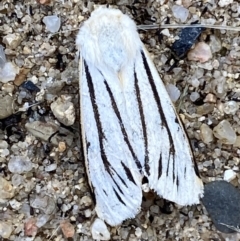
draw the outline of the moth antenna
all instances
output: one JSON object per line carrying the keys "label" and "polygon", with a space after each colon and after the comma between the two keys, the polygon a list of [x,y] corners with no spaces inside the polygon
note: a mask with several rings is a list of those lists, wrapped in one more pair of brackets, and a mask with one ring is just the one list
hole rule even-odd
{"label": "moth antenna", "polygon": [[[199,27],[203,27],[213,29],[227,30],[234,31],[240,31],[240,27],[226,26],[219,25],[205,24],[193,24],[195,25],[189,24],[163,24],[161,25],[137,25],[137,29],[142,30],[152,30],[162,28],[175,28],[173,29],[180,28],[186,28]],[[49,37],[50,38],[55,35],[66,33],[79,30],[79,27],[69,30],[65,30],[59,31],[55,33],[50,34]]]}
{"label": "moth antenna", "polygon": [[183,102],[184,98],[187,96],[187,92],[189,88],[189,84],[186,84],[185,88],[184,89],[179,98],[178,103],[176,107],[177,114],[178,113],[179,113],[181,109]]}
{"label": "moth antenna", "polygon": [[74,28],[70,30],[65,30],[59,31],[55,33],[51,34],[51,36],[53,36],[59,34],[66,33],[74,31],[78,31],[79,29],[79,27],[75,28]]}
{"label": "moth antenna", "polygon": [[162,25],[138,25],[137,28],[143,30],[152,30],[162,28],[186,28],[201,27],[214,29],[227,30],[236,31],[240,31],[240,27],[226,26],[219,25],[205,24],[193,24],[195,25],[189,24],[164,24]]}
{"label": "moth antenna", "polygon": [[19,110],[14,113],[15,114],[23,111],[27,111],[28,109],[32,107],[40,104],[44,102],[38,102],[33,104],[32,104],[28,106],[24,106],[19,109]]}
{"label": "moth antenna", "polygon": [[60,227],[60,225],[58,225],[58,227],[54,230],[52,234],[48,240],[49,241],[50,241],[57,232]]}

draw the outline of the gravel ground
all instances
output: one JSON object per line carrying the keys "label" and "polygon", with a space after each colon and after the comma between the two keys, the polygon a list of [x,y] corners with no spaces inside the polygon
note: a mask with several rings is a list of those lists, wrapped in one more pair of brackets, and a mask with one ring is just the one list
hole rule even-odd
{"label": "gravel ground", "polygon": [[[133,18],[138,25],[165,24],[167,20],[172,24],[186,24],[198,20],[203,24],[211,24],[234,27],[239,26],[240,6],[237,2],[218,0],[204,1],[140,1],[136,3],[127,0],[113,1],[83,1],[71,0],[61,1],[41,0],[37,1],[29,0],[1,0],[0,5],[0,43],[4,48],[6,59],[0,54],[0,68],[9,64],[7,73],[14,76],[7,77],[0,69],[0,121],[1,125],[0,136],[0,240],[34,241],[49,240],[93,240],[91,236],[91,225],[95,217],[94,204],[89,191],[79,140],[78,65],[75,42],[77,31],[80,25],[98,5],[108,3],[112,7],[118,8]],[[145,43],[162,78],[175,102],[192,144],[197,163],[204,183],[225,179],[238,188],[240,184],[239,176],[240,118],[239,104],[240,86],[238,82],[240,70],[240,39],[238,31],[229,31],[224,27],[220,30],[208,28],[202,32],[189,54],[178,62],[175,68],[168,71],[175,61],[167,61],[171,56],[170,45],[178,39],[180,28],[174,28],[151,30],[140,30],[141,39]],[[127,220],[119,227],[108,227],[112,240],[240,240],[237,234],[224,234],[217,231],[202,204],[190,207],[181,207],[164,201],[152,193],[148,193],[144,198],[141,212],[132,220]],[[60,28],[56,33],[52,33],[47,29],[43,18],[54,14],[60,18]],[[179,10],[179,5],[185,8]]]}

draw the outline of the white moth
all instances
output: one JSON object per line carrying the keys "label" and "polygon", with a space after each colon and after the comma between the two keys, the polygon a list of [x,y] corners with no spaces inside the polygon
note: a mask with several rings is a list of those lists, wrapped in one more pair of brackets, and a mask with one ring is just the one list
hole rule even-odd
{"label": "white moth", "polygon": [[156,191],[161,197],[181,205],[190,205],[198,203],[203,193],[203,187],[185,131],[155,67],[138,35],[135,24],[129,17],[118,10],[105,8],[99,8],[92,13],[90,18],[85,22],[78,33],[76,43],[80,51],[80,102],[81,128],[84,151],[85,163],[91,188],[95,195],[97,215],[111,226],[119,225],[123,220],[134,217],[139,211],[142,199],[142,177],[147,176],[150,188]]}

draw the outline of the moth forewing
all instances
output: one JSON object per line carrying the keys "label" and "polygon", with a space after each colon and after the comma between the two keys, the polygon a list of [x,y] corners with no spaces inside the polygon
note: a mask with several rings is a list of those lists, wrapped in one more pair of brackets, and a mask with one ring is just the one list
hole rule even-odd
{"label": "moth forewing", "polygon": [[83,143],[86,168],[88,173],[89,182],[95,195],[96,203],[96,211],[99,217],[112,226],[120,224],[123,220],[134,217],[138,212],[141,204],[142,196],[141,184],[144,175],[148,178],[150,186],[161,196],[174,202],[184,205],[190,205],[198,202],[202,192],[202,184],[195,172],[192,156],[188,140],[179,120],[172,103],[158,74],[140,39],[133,21],[126,15],[122,14],[120,10],[101,8],[94,11],[91,16],[80,29],[76,42],[80,50],[82,58],[80,62],[80,101]]}
{"label": "moth forewing", "polygon": [[[167,92],[163,83],[158,74],[158,73],[145,48],[143,48],[143,64],[146,70],[146,74],[149,82],[152,87],[150,93],[147,93],[148,99],[152,97],[150,101],[155,108],[155,113],[158,113],[160,121],[157,123],[148,119],[147,126],[148,124],[149,147],[148,151],[150,156],[152,152],[154,155],[153,159],[149,161],[149,165],[147,165],[145,174],[149,180],[150,187],[156,191],[161,196],[180,205],[190,205],[199,203],[199,199],[203,192],[203,185],[198,172],[187,135],[178,116]],[[154,150],[151,149],[151,142],[156,140],[159,144],[159,147]],[[145,109],[147,116],[149,108],[147,103]],[[149,167],[149,173],[146,171]],[[158,124],[160,125],[158,129]]]}
{"label": "moth forewing", "polygon": [[[89,175],[89,181],[95,194],[96,204],[96,211],[98,215],[108,223],[113,226],[120,224],[125,219],[132,218],[137,214],[141,201],[141,178],[135,162],[131,163],[132,155],[122,133],[122,129],[118,122],[113,105],[113,96],[104,94],[107,90],[105,81],[100,72],[91,65],[91,63],[83,62],[84,70],[82,76],[81,89],[81,97],[82,119],[84,123],[84,133],[86,157],[86,164]],[[121,210],[121,216],[116,214]]]}

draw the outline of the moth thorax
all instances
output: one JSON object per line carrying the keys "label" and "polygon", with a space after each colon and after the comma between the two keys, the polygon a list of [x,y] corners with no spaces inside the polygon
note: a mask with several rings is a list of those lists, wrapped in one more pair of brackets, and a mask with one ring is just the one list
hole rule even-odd
{"label": "moth thorax", "polygon": [[124,37],[118,28],[117,30],[114,25],[103,25],[99,35],[99,45],[101,56],[101,60],[107,66],[112,68],[116,72],[120,71],[123,66],[129,61],[129,51],[128,47],[125,43],[125,39],[122,37]]}

